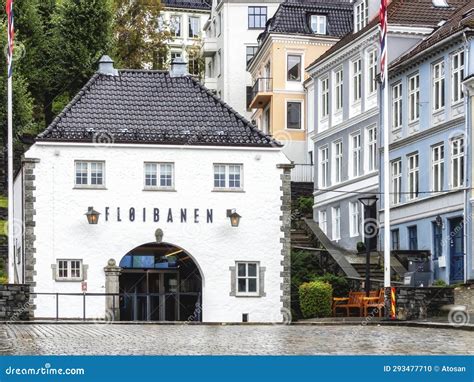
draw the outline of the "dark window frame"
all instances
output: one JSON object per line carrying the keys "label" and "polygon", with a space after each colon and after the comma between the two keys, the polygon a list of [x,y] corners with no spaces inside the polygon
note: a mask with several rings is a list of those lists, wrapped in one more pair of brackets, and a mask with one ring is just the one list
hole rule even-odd
{"label": "dark window frame", "polygon": [[418,235],[417,226],[415,225],[413,226],[411,226],[407,227],[408,233],[408,238],[409,250],[413,250],[414,251],[418,250]]}
{"label": "dark window frame", "polygon": [[391,250],[395,251],[400,250],[400,231],[398,228],[396,229],[391,230]]}
{"label": "dark window frame", "polygon": [[[246,46],[246,64],[248,65],[251,59],[252,60],[255,56],[255,55],[257,52],[259,47],[257,46],[259,45],[249,45],[251,46]],[[250,49],[254,52],[250,54],[249,54],[249,49]]]}
{"label": "dark window frame", "polygon": [[[248,29],[265,29],[266,24],[268,20],[268,7],[264,6],[249,6],[248,9]],[[262,26],[261,24],[262,18],[263,17],[264,17],[264,21]],[[258,21],[258,27],[257,24],[257,19]],[[258,9],[258,13],[256,12]]]}
{"label": "dark window frame", "polygon": [[[302,118],[303,106],[301,101],[287,101],[286,110],[286,129],[289,130],[302,130]],[[299,115],[298,128],[293,127],[289,127],[290,118],[289,117],[289,108],[291,104],[295,104],[299,105]]]}
{"label": "dark window frame", "polygon": [[[287,74],[287,81],[294,82],[301,82],[302,80],[302,73],[303,59],[302,55],[298,54],[288,54],[287,57],[287,66],[286,70]],[[299,62],[298,77],[295,79],[290,78],[290,58],[292,57],[297,57],[299,58]]]}

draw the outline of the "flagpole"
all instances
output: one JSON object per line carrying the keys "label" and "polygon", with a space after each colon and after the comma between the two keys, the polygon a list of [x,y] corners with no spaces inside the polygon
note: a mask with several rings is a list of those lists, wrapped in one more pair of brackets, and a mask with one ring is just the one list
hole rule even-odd
{"label": "flagpole", "polygon": [[[13,197],[13,124],[12,101],[12,77],[11,74],[8,78],[8,85],[7,96],[8,108],[7,112],[8,116],[8,130],[7,134],[8,136],[7,140],[8,150],[8,169],[7,167],[8,175],[8,254],[9,262],[14,261],[14,231],[13,202],[14,204]],[[12,278],[14,275],[9,275],[10,283],[14,282]]]}
{"label": "flagpole", "polygon": [[382,113],[382,119],[383,145],[383,185],[384,231],[384,288],[391,288],[391,246],[390,211],[390,158],[389,154],[390,137],[388,99],[389,101],[389,88],[388,67],[389,63],[388,54],[388,6],[391,0],[380,0],[380,11],[379,15],[380,27],[380,46],[381,50],[380,57],[381,83],[382,103],[381,101]]}

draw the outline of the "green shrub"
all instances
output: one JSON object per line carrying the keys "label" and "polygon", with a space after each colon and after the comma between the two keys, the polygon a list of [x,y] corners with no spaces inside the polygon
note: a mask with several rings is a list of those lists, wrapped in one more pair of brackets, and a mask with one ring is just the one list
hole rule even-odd
{"label": "green shrub", "polygon": [[306,318],[327,317],[331,316],[332,288],[330,284],[320,281],[312,281],[314,282],[304,283],[299,288],[299,293],[300,307],[303,317]]}
{"label": "green shrub", "polygon": [[0,276],[0,284],[8,284],[8,277],[6,276],[2,276],[4,275]]}
{"label": "green shrub", "polygon": [[320,281],[328,283],[332,286],[333,290],[333,297],[347,297],[350,291],[350,286],[348,281],[346,278],[332,274],[326,274],[315,278],[314,281]]}
{"label": "green shrub", "polygon": [[433,286],[438,287],[446,287],[447,285],[447,284],[444,280],[440,279],[433,281]]}
{"label": "green shrub", "polygon": [[313,197],[299,197],[297,201],[297,207],[300,212],[305,215],[312,215],[313,211],[314,200]]}

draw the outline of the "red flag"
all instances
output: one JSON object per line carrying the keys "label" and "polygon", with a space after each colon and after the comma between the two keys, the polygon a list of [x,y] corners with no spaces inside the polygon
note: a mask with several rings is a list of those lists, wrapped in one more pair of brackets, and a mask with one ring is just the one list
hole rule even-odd
{"label": "red flag", "polygon": [[8,25],[8,49],[7,56],[8,74],[9,78],[12,74],[13,51],[14,47],[14,23],[13,4],[13,0],[6,0],[6,9]]}

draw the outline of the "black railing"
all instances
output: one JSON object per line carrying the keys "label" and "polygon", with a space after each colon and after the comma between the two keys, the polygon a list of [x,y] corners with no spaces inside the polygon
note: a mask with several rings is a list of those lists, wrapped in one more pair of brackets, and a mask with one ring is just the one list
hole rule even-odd
{"label": "black railing", "polygon": [[[104,311],[104,320],[116,321],[120,317],[119,314],[121,306],[125,300],[132,300],[132,314],[134,321],[138,320],[138,298],[145,298],[147,309],[146,321],[151,321],[151,314],[150,310],[152,298],[160,297],[169,298],[171,297],[192,296],[196,297],[195,309],[194,313],[196,317],[184,317],[184,319],[178,321],[201,321],[202,317],[201,298],[201,293],[196,292],[164,293],[56,293],[52,292],[48,293],[43,293],[35,292],[31,294],[38,296],[55,296],[55,319],[59,321],[60,311],[60,301],[59,297],[64,296],[71,296],[82,297],[82,320],[85,321],[87,320],[86,310],[88,297],[107,297],[111,298],[111,303],[106,305],[110,307]],[[70,299],[65,304],[71,304]]]}
{"label": "black railing", "polygon": [[267,78],[263,77],[265,78],[258,78],[255,82],[252,88],[252,95],[251,99],[254,100],[258,93],[267,92],[272,92],[273,90],[273,78]]}

